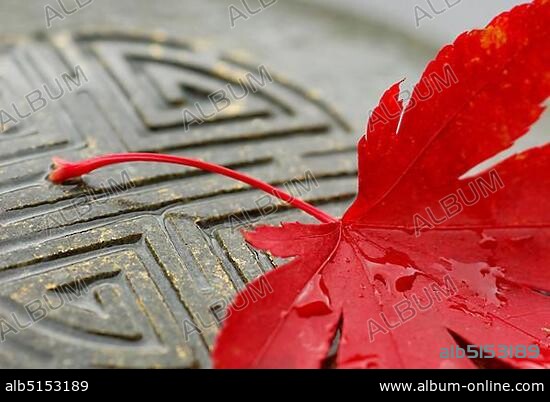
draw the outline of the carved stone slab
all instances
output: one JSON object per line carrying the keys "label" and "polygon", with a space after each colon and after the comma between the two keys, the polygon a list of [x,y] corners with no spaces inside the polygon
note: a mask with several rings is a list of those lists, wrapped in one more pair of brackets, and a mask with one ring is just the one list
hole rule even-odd
{"label": "carved stone slab", "polygon": [[[262,64],[201,48],[195,43],[154,35],[106,31],[55,34],[6,44],[0,50],[0,108],[18,121],[7,121],[0,139],[0,328],[3,340],[0,344],[0,367],[208,367],[210,350],[224,309],[242,285],[275,266],[272,260],[249,249],[233,223],[305,219],[303,215],[267,205],[262,194],[227,179],[179,167],[133,164],[117,169],[104,169],[73,185],[55,186],[45,180],[52,156],[77,159],[110,152],[162,152],[192,156],[230,166],[278,185],[293,183],[304,199],[320,204],[337,215],[352,198],[355,190],[355,137],[347,122],[330,106],[305,89]],[[228,106],[219,111],[224,102],[213,103],[211,95],[220,89],[232,97]]]}

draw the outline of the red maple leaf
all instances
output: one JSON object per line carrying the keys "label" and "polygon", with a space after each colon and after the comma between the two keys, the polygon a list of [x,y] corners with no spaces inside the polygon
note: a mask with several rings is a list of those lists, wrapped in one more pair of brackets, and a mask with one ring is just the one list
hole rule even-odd
{"label": "red maple leaf", "polygon": [[[550,258],[548,253],[550,214],[549,146],[523,152],[474,177],[460,179],[468,170],[513,144],[543,112],[541,104],[550,94],[550,55],[547,42],[550,37],[550,2],[539,1],[500,15],[484,29],[463,33],[453,44],[443,48],[426,69],[404,112],[398,99],[399,83],[386,92],[371,116],[366,135],[358,143],[359,187],[357,199],[338,222],[316,225],[295,223],[274,227],[261,227],[245,236],[250,245],[279,257],[294,257],[291,262],[265,275],[273,292],[242,310],[232,308],[217,340],[213,355],[215,367],[320,367],[339,331],[336,367],[472,367],[470,359],[441,359],[440,350],[455,345],[458,338],[471,345],[534,344],[547,349],[550,325],[550,279]],[[241,306],[247,293],[239,295],[233,305]],[[520,367],[527,361],[515,360],[511,364]]]}
{"label": "red maple leaf", "polygon": [[[544,109],[542,104],[550,94],[550,55],[546,42],[550,37],[550,1],[539,0],[499,15],[484,29],[464,33],[451,45],[444,47],[426,69],[406,105],[399,99],[400,83],[389,88],[371,115],[366,133],[358,143],[359,183],[358,197],[341,219],[335,219],[310,205],[260,181],[222,167],[194,159],[152,154],[114,154],[74,163],[58,160],[50,179],[57,183],[109,164],[136,161],[166,162],[183,164],[222,174],[261,188],[318,218],[322,224],[286,223],[276,227],[262,226],[244,236],[253,247],[292,260],[253,282],[237,296],[229,310],[213,352],[214,366],[248,368],[277,367],[316,368],[329,364],[336,367],[384,368],[477,367],[475,360],[441,355],[457,346],[485,347],[484,354],[502,359],[483,359],[485,366],[550,367],[550,276],[548,246],[550,239],[549,177],[550,145],[527,150],[477,174],[467,175],[474,167],[513,145],[540,116]],[[250,293],[268,284],[271,292],[243,309]],[[516,347],[507,359],[498,349],[500,344]]]}

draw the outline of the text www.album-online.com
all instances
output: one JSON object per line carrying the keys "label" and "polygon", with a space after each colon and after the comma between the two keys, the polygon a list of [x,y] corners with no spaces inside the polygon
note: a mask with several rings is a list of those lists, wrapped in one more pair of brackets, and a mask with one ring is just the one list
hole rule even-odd
{"label": "text www.album-online.com", "polygon": [[543,383],[539,382],[533,383],[524,383],[520,382],[513,384],[506,382],[494,382],[489,380],[477,382],[467,382],[463,384],[456,382],[440,382],[429,380],[417,383],[409,382],[383,382],[379,383],[381,392],[390,391],[421,391],[433,392],[436,391],[449,391],[453,392],[460,391],[494,392],[505,391],[516,391],[527,392],[531,391],[538,392],[544,392],[545,388]]}

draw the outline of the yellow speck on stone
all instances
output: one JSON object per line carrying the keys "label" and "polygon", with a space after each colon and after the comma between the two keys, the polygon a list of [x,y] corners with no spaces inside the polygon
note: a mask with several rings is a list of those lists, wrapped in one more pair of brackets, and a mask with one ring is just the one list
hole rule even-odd
{"label": "yellow speck on stone", "polygon": [[237,49],[230,52],[230,57],[234,60],[238,62],[242,62],[245,63],[253,61],[253,59],[252,55],[245,50],[241,49]]}
{"label": "yellow speck on stone", "polygon": [[157,31],[153,33],[152,37],[154,41],[159,42],[164,42],[167,40],[167,36],[166,32],[162,31]]}
{"label": "yellow speck on stone", "polygon": [[88,137],[87,144],[88,148],[96,149],[98,148],[98,144],[97,140],[94,136],[94,134],[90,134]]}
{"label": "yellow speck on stone", "polygon": [[190,45],[191,48],[195,51],[204,51],[210,49],[212,46],[212,42],[209,40],[205,38],[197,38],[193,40],[193,41]]}
{"label": "yellow speck on stone", "polygon": [[224,110],[224,113],[231,116],[239,114],[243,109],[242,105],[235,103],[233,104],[232,104]]}
{"label": "yellow speck on stone", "polygon": [[507,37],[505,32],[503,31],[501,27],[497,26],[490,26],[485,29],[482,34],[481,39],[481,44],[482,48],[486,49],[493,45],[496,49],[500,47],[507,41]]}
{"label": "yellow speck on stone", "polygon": [[159,45],[158,44],[154,44],[149,47],[149,50],[152,57],[158,59],[162,57],[164,53],[164,52],[163,48]]}
{"label": "yellow speck on stone", "polygon": [[64,33],[63,34],[59,34],[54,37],[53,40],[54,43],[57,47],[64,48],[68,45],[70,41],[70,37],[68,34]]}
{"label": "yellow speck on stone", "polygon": [[231,67],[231,66],[224,62],[217,62],[213,67],[213,72],[218,76],[225,79],[236,83],[240,80],[245,81],[247,78],[247,74],[245,70],[236,69]]}
{"label": "yellow speck on stone", "polygon": [[231,71],[230,67],[226,64],[222,62],[218,62],[212,67],[213,72],[221,76],[227,75]]}
{"label": "yellow speck on stone", "polygon": [[185,359],[189,357],[189,353],[186,350],[186,349],[180,346],[177,346],[176,348],[176,352],[179,357]]}
{"label": "yellow speck on stone", "polygon": [[321,93],[317,90],[310,90],[307,94],[307,95],[310,99],[315,100],[321,99]]}

